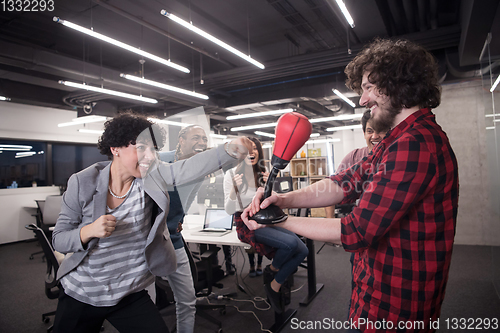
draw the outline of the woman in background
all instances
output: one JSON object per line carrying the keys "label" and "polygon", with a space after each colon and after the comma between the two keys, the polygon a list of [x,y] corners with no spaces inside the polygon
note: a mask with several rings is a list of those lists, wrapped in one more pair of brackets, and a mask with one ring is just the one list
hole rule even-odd
{"label": "woman in background", "polygon": [[265,170],[261,143],[255,138],[249,138],[252,143],[252,148],[244,161],[235,168],[228,171],[225,175],[224,183],[225,209],[229,214],[233,214],[239,239],[255,248],[257,253],[272,259],[272,263],[266,267],[263,273],[266,293],[275,311],[279,314],[285,310],[280,291],[281,286],[289,275],[293,273],[308,254],[308,249],[296,234],[279,227],[263,228],[252,231],[247,228],[241,218],[241,213],[250,203],[259,186],[263,185],[267,180],[268,174]]}
{"label": "woman in background", "polygon": [[[224,203],[225,209],[228,214],[235,214],[235,220],[239,217],[239,213],[248,205],[255,194],[257,188],[264,185],[267,180],[268,174],[266,171],[261,143],[255,138],[249,138],[252,142],[253,151],[250,151],[246,159],[235,168],[229,171],[225,174],[224,187],[225,202]],[[257,269],[255,266],[255,257],[256,249],[253,247],[247,251],[250,265],[249,277],[259,276],[263,274],[262,267],[263,254],[258,253]],[[236,196],[236,189],[239,191],[239,197]],[[233,186],[233,181],[236,187]]]}

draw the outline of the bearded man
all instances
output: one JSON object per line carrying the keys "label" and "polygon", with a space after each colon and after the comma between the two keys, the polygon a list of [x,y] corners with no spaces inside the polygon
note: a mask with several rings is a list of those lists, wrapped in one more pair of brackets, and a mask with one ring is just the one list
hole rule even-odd
{"label": "bearded man", "polygon": [[274,194],[262,202],[263,191],[257,193],[252,203],[242,214],[243,221],[252,229],[264,227],[247,218],[272,203],[282,208],[307,208],[349,203],[359,199],[359,203],[348,216],[340,219],[315,219],[291,216],[284,222],[277,225],[314,240],[340,243],[346,251],[357,253],[358,259],[355,263],[349,317],[355,332],[433,331],[430,324],[439,318],[449,272],[456,225],[458,201],[458,168],[456,158],[446,135],[437,123],[431,110],[440,104],[440,87],[438,81],[438,67],[432,55],[416,44],[403,40],[394,41],[378,39],[362,50],[345,69],[348,87],[361,95],[360,104],[370,110],[373,125],[377,128],[390,127],[391,129],[370,155],[343,172],[303,189],[283,194]]}

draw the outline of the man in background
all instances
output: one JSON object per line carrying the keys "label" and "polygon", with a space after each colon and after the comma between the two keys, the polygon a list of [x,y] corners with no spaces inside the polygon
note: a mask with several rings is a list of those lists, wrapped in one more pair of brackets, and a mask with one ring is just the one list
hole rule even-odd
{"label": "man in background", "polygon": [[[177,271],[166,277],[172,290],[176,302],[177,332],[182,333],[192,333],[194,329],[196,307],[196,298],[192,275],[187,255],[181,235],[183,219],[194,199],[202,183],[201,181],[196,183],[174,188],[168,192],[170,199],[170,209],[167,218],[167,226],[176,253],[177,261]],[[159,154],[162,161],[171,163],[188,158],[207,149],[208,143],[208,138],[203,128],[198,125],[191,125],[181,129],[178,136],[178,143],[175,151],[163,152]],[[167,305],[166,294],[160,287],[156,286],[156,305],[161,308]],[[230,246],[228,249],[224,252],[230,252]],[[229,265],[232,269],[232,264],[230,261]],[[226,257],[226,267],[228,265]],[[232,259],[229,255],[229,261]]]}
{"label": "man in background", "polygon": [[[177,270],[173,273],[166,277],[175,299],[176,305],[176,322],[177,332],[182,333],[193,333],[194,329],[196,307],[196,298],[192,276],[188,258],[184,246],[181,233],[183,220],[185,214],[192,202],[201,183],[201,182],[190,185],[183,186],[181,190],[183,198],[182,199],[177,187],[174,188],[168,192],[170,199],[170,208],[167,217],[167,226],[175,250],[177,262]],[[192,125],[183,128],[179,133],[177,147],[175,151],[163,152],[159,154],[162,161],[171,163],[188,158],[207,149],[208,139],[202,127],[197,125]],[[156,304],[160,309],[168,305],[165,292],[160,287],[156,286]]]}

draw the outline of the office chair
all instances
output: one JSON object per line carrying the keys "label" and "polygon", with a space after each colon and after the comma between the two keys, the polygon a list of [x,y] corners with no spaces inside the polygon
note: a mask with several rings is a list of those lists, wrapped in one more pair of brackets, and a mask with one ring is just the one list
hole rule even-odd
{"label": "office chair", "polygon": [[[54,226],[55,227],[61,208],[62,195],[51,195],[51,196],[47,196],[45,200],[35,200],[38,207],[36,216],[36,220],[37,226],[45,233],[50,245],[52,238],[52,231],[49,229]],[[36,254],[44,253],[43,249],[30,255],[29,259],[32,260]]]}
{"label": "office chair", "polygon": [[[43,226],[42,225],[43,216],[43,212],[45,200],[35,200],[35,201],[37,205],[37,211],[35,215],[31,215],[34,216],[36,219],[36,225],[39,227]],[[44,253],[42,249],[41,251],[38,251],[31,254],[29,258],[31,260],[33,260],[35,255]],[[44,257],[41,258],[44,260]]]}
{"label": "office chair", "polygon": [[[41,246],[45,257],[46,258],[47,268],[45,279],[45,288],[44,288],[46,296],[50,299],[58,299],[59,293],[61,287],[58,280],[56,278],[59,267],[59,263],[63,257],[58,262],[57,253],[53,249],[44,231],[39,227],[34,224],[25,225],[25,229],[33,231]],[[48,323],[50,320],[49,316],[55,315],[55,311],[53,311],[42,314],[42,322]],[[51,325],[47,330],[47,332],[52,332],[52,327]]]}
{"label": "office chair", "polygon": [[[208,297],[212,292],[213,285],[219,288],[223,288],[222,284],[218,283],[225,275],[220,265],[214,264],[216,255],[221,248],[211,248],[201,254],[199,260],[195,260],[188,245],[183,239],[185,249],[189,260],[195,292],[197,297]],[[219,326],[218,332],[222,333],[222,323],[207,313],[206,310],[213,310],[218,309],[222,315],[226,313],[226,304],[200,304],[196,303],[196,315],[197,315]],[[167,281],[159,277],[156,277],[156,285],[168,294],[171,293],[170,287]],[[163,316],[175,314],[175,310],[170,307],[160,310],[160,312]]]}

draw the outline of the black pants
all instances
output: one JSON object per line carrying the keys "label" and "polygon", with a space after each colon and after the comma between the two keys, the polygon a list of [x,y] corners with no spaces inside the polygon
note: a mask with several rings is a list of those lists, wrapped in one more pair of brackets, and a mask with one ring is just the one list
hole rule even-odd
{"label": "black pants", "polygon": [[67,295],[62,290],[59,298],[54,325],[54,333],[75,333],[79,332],[83,333],[100,332],[100,329],[105,319],[109,321],[119,332],[123,333],[150,332],[160,333],[168,332],[168,328],[155,305],[146,290],[131,294],[122,299],[117,305],[108,307],[97,307],[83,303]]}

